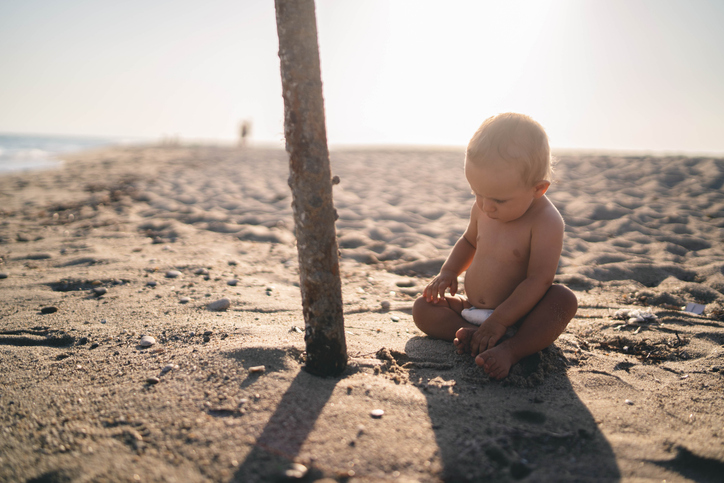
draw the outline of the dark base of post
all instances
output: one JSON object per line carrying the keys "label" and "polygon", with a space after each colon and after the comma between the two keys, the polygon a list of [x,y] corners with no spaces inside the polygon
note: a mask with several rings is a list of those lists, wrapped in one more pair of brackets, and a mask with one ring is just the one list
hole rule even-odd
{"label": "dark base of post", "polygon": [[338,340],[322,337],[318,334],[313,340],[305,338],[307,350],[306,361],[304,370],[316,376],[332,377],[340,375],[346,369],[347,363],[347,359],[346,348],[341,345]]}

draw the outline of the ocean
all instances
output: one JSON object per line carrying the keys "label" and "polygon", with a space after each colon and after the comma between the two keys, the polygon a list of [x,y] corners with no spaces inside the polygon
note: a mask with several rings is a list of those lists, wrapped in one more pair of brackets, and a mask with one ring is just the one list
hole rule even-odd
{"label": "ocean", "polygon": [[0,174],[39,169],[46,169],[59,166],[62,162],[62,156],[68,153],[106,146],[121,144],[129,141],[118,138],[109,138],[65,136],[6,134],[0,133]]}

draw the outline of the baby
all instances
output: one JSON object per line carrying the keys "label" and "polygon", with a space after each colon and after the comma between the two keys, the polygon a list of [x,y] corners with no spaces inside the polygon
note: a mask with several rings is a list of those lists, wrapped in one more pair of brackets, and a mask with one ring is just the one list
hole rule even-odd
{"label": "baby", "polygon": [[[545,195],[551,183],[551,160],[548,139],[542,126],[526,115],[505,113],[488,118],[475,133],[467,147],[464,172],[475,198],[466,231],[456,243],[437,276],[429,283],[413,306],[413,317],[417,326],[431,337],[453,341],[459,353],[469,352],[490,377],[501,379],[507,376],[512,365],[525,357],[546,348],[558,338],[577,311],[577,298],[568,288],[553,283],[562,248],[564,225],[561,215]],[[465,297],[457,296],[458,276],[465,271]]]}

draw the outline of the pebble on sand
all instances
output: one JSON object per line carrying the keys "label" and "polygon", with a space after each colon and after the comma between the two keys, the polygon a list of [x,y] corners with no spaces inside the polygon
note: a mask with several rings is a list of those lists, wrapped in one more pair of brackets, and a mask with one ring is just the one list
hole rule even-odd
{"label": "pebble on sand", "polygon": [[171,371],[172,370],[177,369],[180,367],[178,365],[172,364],[168,364],[164,366],[161,371],[161,375],[163,375]]}
{"label": "pebble on sand", "polygon": [[50,314],[54,313],[58,311],[58,308],[53,306],[47,306],[49,307],[45,307],[41,308],[40,312],[43,314]]}
{"label": "pebble on sand", "polygon": [[380,409],[375,409],[370,412],[370,416],[377,419],[381,418],[384,414],[384,410]]}
{"label": "pebble on sand", "polygon": [[140,339],[139,345],[142,347],[149,347],[155,344],[156,342],[155,338],[151,336],[145,335]]}
{"label": "pebble on sand", "polygon": [[188,297],[182,297],[179,299],[179,303],[184,304],[188,303],[192,300]]}
{"label": "pebble on sand", "polygon": [[389,311],[391,307],[391,303],[389,301],[385,300],[380,303],[381,307],[383,311]]}
{"label": "pebble on sand", "polygon": [[207,305],[208,310],[213,311],[224,311],[230,307],[230,300],[227,298],[222,298]]}
{"label": "pebble on sand", "polygon": [[166,272],[166,277],[169,278],[177,278],[181,276],[181,272],[176,270],[170,270]]}
{"label": "pebble on sand", "polygon": [[95,287],[92,289],[92,293],[97,296],[99,297],[107,293],[107,288],[103,287]]}
{"label": "pebble on sand", "polygon": [[253,374],[257,374],[264,373],[265,371],[265,366],[263,365],[259,365],[261,366],[254,366],[249,368],[249,372]]}
{"label": "pebble on sand", "polygon": [[194,271],[195,276],[196,275],[208,275],[209,273],[208,269],[204,268],[199,268]]}
{"label": "pebble on sand", "polygon": [[151,385],[156,384],[160,382],[160,380],[158,377],[152,376],[153,377],[148,377],[146,380],[147,384]]}
{"label": "pebble on sand", "polygon": [[5,279],[9,277],[9,274],[5,272],[0,272],[0,279]]}
{"label": "pebble on sand", "polygon": [[231,286],[236,286],[238,284],[238,280],[234,279],[232,279],[227,281],[227,284]]}
{"label": "pebble on sand", "polygon": [[308,471],[307,467],[298,463],[294,463],[286,470],[285,475],[288,479],[301,479],[305,477]]}

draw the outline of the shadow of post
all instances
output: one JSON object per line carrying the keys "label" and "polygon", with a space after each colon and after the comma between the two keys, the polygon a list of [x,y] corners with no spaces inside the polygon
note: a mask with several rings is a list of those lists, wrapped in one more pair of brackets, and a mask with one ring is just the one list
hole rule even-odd
{"label": "shadow of post", "polygon": [[245,482],[287,481],[284,473],[291,466],[307,438],[340,379],[336,378],[322,378],[311,375],[302,370],[296,376],[284,394],[252,450],[247,456],[234,475],[234,481]]}
{"label": "shadow of post", "polygon": [[[545,374],[541,381],[540,374],[530,379],[531,366],[543,365],[560,356],[556,348],[549,348],[541,360],[521,364],[516,384],[490,381],[472,359],[454,353],[449,343],[422,337],[414,337],[408,341],[405,350],[411,364],[409,378],[425,395],[442,465],[441,478],[445,481],[512,481],[524,479],[528,481],[619,481],[621,477],[612,448],[598,428],[594,418],[576,394],[562,367]],[[530,388],[519,381],[534,381]]]}

